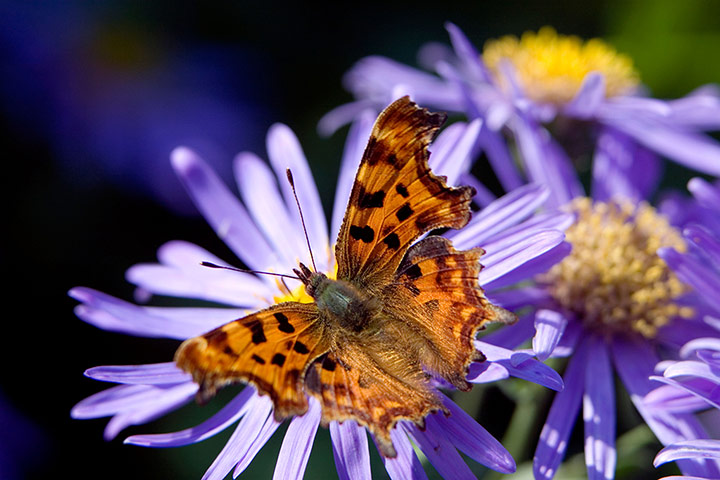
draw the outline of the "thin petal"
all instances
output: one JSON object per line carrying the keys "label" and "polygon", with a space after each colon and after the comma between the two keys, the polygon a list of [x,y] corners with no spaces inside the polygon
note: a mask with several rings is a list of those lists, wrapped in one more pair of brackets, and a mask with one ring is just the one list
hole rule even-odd
{"label": "thin petal", "polygon": [[515,463],[511,455],[500,442],[489,433],[469,415],[447,397],[443,396],[443,403],[450,412],[450,417],[445,417],[441,414],[432,415],[439,427],[459,450],[480,463],[492,469],[502,473],[513,473],[516,468]]}
{"label": "thin petal", "polygon": [[307,254],[307,250],[302,229],[295,222],[294,216],[292,219],[278,188],[278,181],[287,183],[287,179],[283,177],[276,177],[268,165],[254,154],[245,152],[236,156],[234,162],[234,171],[240,194],[244,204],[270,245],[288,268],[295,265],[296,259]]}
{"label": "thin petal", "polygon": [[176,432],[161,434],[134,435],[125,439],[124,443],[149,447],[171,447],[188,445],[202,441],[222,431],[242,417],[254,403],[249,401],[257,391],[252,387],[246,387],[241,393],[237,395],[219,411],[202,423],[196,426]]}
{"label": "thin petal", "polygon": [[268,397],[257,395],[251,398],[248,408],[248,414],[243,417],[224,447],[203,476],[203,480],[222,480],[238,462],[238,459],[246,453],[258,439],[264,425],[272,413],[272,403]]}
{"label": "thin petal", "polygon": [[614,479],[616,461],[615,438],[615,403],[614,380],[607,349],[602,340],[593,337],[588,344],[589,354],[589,360],[586,365],[585,382],[585,392],[583,398],[583,418],[585,426],[585,457],[589,480]]}
{"label": "thin petal", "polygon": [[585,381],[585,371],[587,358],[582,344],[576,353],[570,360],[563,378],[565,389],[561,392],[556,394],[540,436],[540,440],[536,449],[533,462],[533,471],[536,479],[549,479],[553,478],[565,454],[569,437],[580,407]]}
{"label": "thin petal", "polygon": [[[445,129],[430,147],[431,154],[430,165],[436,173],[447,177],[447,185],[458,185],[460,175],[469,171],[472,158],[478,142],[478,136],[482,126],[482,122],[479,118],[467,124],[457,123],[451,125]],[[448,133],[458,132],[449,139]]]}
{"label": "thin petal", "polygon": [[218,235],[246,265],[253,269],[262,270],[279,264],[275,253],[267,243],[242,205],[204,161],[187,148],[175,148],[171,155],[173,167],[200,211]]}
{"label": "thin petal", "polygon": [[83,287],[77,287],[70,290],[69,295],[82,303],[75,308],[76,315],[83,320],[102,329],[140,336],[170,338],[183,340],[206,332],[218,326],[245,315],[246,310],[222,309],[141,307],[94,290]]}
{"label": "thin petal", "polygon": [[428,460],[443,478],[463,480],[461,479],[475,480],[475,476],[470,469],[461,456],[447,438],[443,430],[431,417],[426,417],[426,428],[423,432],[413,424],[406,423],[403,426],[413,439]]}
{"label": "thin petal", "polygon": [[[329,247],[327,225],[325,216],[318,191],[310,168],[297,138],[290,128],[282,124],[275,124],[270,128],[267,138],[267,148],[269,160],[278,179],[286,179],[286,169],[291,169],[300,207],[302,211],[311,247],[316,250],[315,253],[318,271],[328,271]],[[298,208],[290,186],[287,181],[281,181],[280,186],[288,211],[295,220],[296,228],[301,229]],[[306,254],[300,259],[308,262],[310,254]]]}
{"label": "thin petal", "polygon": [[292,420],[287,430],[281,447],[273,476],[277,480],[293,478],[303,478],[312,448],[321,417],[321,408],[318,401],[312,397],[308,398],[309,408],[305,414]]}
{"label": "thin petal", "polygon": [[544,309],[540,309],[536,312],[534,325],[536,333],[533,339],[533,350],[540,361],[546,360],[556,347],[568,323],[566,318],[558,311]]}
{"label": "thin petal", "polygon": [[518,365],[513,365],[512,358],[515,352],[501,347],[484,342],[475,340],[476,348],[486,356],[488,361],[500,365],[508,371],[510,375],[536,383],[558,391],[563,389],[563,382],[555,370],[540,362],[535,359],[530,359]]}
{"label": "thin petal", "polygon": [[154,294],[199,299],[229,305],[247,307],[263,305],[261,298],[272,298],[272,294],[266,283],[252,274],[205,267],[200,262],[209,262],[217,265],[230,266],[225,262],[201,248],[188,242],[174,241],[164,244],[157,253],[162,264],[137,264],[128,269],[126,276],[128,281]]}
{"label": "thin petal", "polygon": [[720,440],[700,439],[702,440],[694,440],[678,442],[668,446],[659,452],[654,461],[654,466],[657,467],[662,464],[680,459],[697,458],[716,459],[720,459]]}
{"label": "thin petal", "polygon": [[450,22],[446,22],[445,27],[448,32],[454,50],[457,55],[459,62],[463,65],[470,80],[478,82],[489,82],[491,77],[486,67],[482,61],[481,56],[459,27]]}
{"label": "thin petal", "polygon": [[328,112],[322,116],[318,123],[317,129],[320,136],[328,137],[335,133],[341,127],[351,122],[362,112],[373,107],[374,103],[367,99],[362,99],[338,106]]}
{"label": "thin petal", "polygon": [[177,367],[174,362],[167,362],[154,364],[121,366],[106,366],[94,367],[86,370],[85,375],[96,380],[127,384],[147,384],[152,385],[184,383],[193,381],[191,376]]}
{"label": "thin petal", "polygon": [[573,99],[564,107],[564,113],[569,116],[584,119],[589,119],[593,117],[598,108],[605,99],[605,76],[598,72],[591,72],[585,76],[579,90]]}
{"label": "thin petal", "polygon": [[350,420],[346,420],[342,424],[334,421],[330,423],[330,431],[333,447],[333,454],[335,461],[336,469],[340,480],[359,480],[371,478],[369,451],[367,439],[367,435],[364,428],[357,425],[356,421]]}
{"label": "thin petal", "polygon": [[393,428],[390,433],[391,439],[397,453],[396,457],[391,459],[383,456],[382,458],[386,469],[389,475],[392,480],[427,480],[427,475],[424,470],[422,464],[415,454],[411,443],[406,433],[401,428]]}

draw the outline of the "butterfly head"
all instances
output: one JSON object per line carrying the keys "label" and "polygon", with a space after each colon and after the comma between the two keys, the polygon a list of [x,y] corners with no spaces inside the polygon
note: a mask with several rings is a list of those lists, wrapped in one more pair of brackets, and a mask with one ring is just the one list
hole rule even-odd
{"label": "butterfly head", "polygon": [[318,287],[326,281],[327,277],[323,273],[313,272],[307,266],[302,263],[299,263],[299,269],[293,269],[293,271],[305,286],[307,294],[316,299],[318,292]]}

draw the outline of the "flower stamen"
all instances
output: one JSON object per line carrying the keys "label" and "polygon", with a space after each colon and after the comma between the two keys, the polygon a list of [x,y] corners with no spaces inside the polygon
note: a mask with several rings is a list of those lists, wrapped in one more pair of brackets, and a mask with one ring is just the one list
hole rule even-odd
{"label": "flower stamen", "polygon": [[508,88],[507,79],[499,73],[502,62],[509,60],[526,95],[532,100],[542,103],[565,104],[574,98],[588,73],[597,72],[603,74],[605,80],[606,98],[628,93],[639,84],[639,77],[629,56],[620,53],[600,39],[592,39],[585,42],[576,36],[559,35],[552,27],[543,27],[537,32],[525,32],[520,39],[514,36],[505,36],[499,39],[488,41],[485,45],[482,56],[489,69],[495,74],[503,88]]}
{"label": "flower stamen", "polygon": [[673,317],[690,317],[693,310],[678,304],[677,299],[688,291],[688,287],[680,281],[657,254],[657,249],[662,246],[672,247],[679,251],[685,251],[686,247],[680,233],[652,207],[645,202],[635,205],[626,201],[593,203],[589,198],[579,198],[569,206],[577,215],[576,223],[566,231],[566,239],[574,245],[571,254],[538,279],[547,286],[556,301],[565,309],[576,315],[586,327],[606,334],[625,333],[636,333],[648,338],[654,338],[659,328],[669,323]]}

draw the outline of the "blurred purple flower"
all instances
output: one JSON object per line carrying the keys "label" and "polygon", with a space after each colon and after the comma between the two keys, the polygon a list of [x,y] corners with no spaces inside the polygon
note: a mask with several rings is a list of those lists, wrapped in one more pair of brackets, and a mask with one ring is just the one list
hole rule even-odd
{"label": "blurred purple flower", "polygon": [[[654,387],[651,378],[655,364],[663,358],[676,358],[684,342],[710,335],[713,330],[702,321],[702,313],[708,309],[702,300],[689,293],[695,284],[676,268],[674,273],[665,263],[669,250],[660,247],[673,247],[681,251],[686,248],[680,232],[649,204],[628,199],[627,191],[642,191],[644,178],[597,175],[597,169],[591,185],[600,193],[594,198],[576,197],[563,209],[574,213],[576,221],[564,232],[573,249],[564,260],[537,276],[534,282],[495,292],[490,287],[488,297],[503,307],[513,310],[530,309],[517,325],[489,334],[484,340],[508,348],[516,348],[532,338],[532,352],[541,360],[550,357],[570,357],[564,376],[564,390],[556,394],[535,453],[534,470],[536,478],[552,479],[562,461],[573,425],[582,405],[585,428],[585,456],[589,478],[614,478],[616,457],[614,371],[618,374],[641,416],[664,445],[686,440],[707,438],[707,434],[693,415],[648,404],[642,400]],[[720,468],[713,463],[680,462],[681,469],[688,474],[720,475]],[[573,198],[582,192],[578,178],[566,183],[554,182],[557,198]],[[557,156],[547,155],[548,170],[556,167]],[[463,237],[466,231],[451,234]]]}
{"label": "blurred purple flower", "polygon": [[[695,197],[691,202],[683,202],[681,209],[685,212],[684,218],[689,220],[684,226],[683,234],[689,248],[686,253],[669,248],[661,249],[660,254],[681,279],[692,286],[700,301],[705,303],[705,321],[716,328],[714,335],[690,340],[679,350],[681,360],[660,362],[656,369],[663,375],[650,377],[664,385],[649,393],[645,398],[645,402],[654,408],[686,413],[713,408],[720,412],[720,333],[720,302],[718,295],[720,288],[720,186],[717,182],[713,184],[699,178],[691,180],[688,187]],[[709,458],[720,463],[720,440],[701,439],[676,442],[662,450],[656,458],[655,465],[683,459]],[[706,217],[716,220],[700,223],[696,221]]]}
{"label": "blurred purple flower", "polygon": [[[333,271],[333,249],[315,183],[297,138],[287,126],[275,125],[269,130],[267,145],[270,167],[252,153],[238,154],[234,167],[242,204],[199,156],[186,148],[175,149],[171,163],[202,214],[242,262],[251,269],[282,272],[309,260],[299,216],[285,178],[286,167],[292,169],[318,271]],[[72,288],[70,295],[81,302],[75,311],[82,320],[104,329],[136,335],[185,340],[275,302],[275,298],[283,295],[273,278],[201,267],[200,261],[228,265],[200,247],[176,240],[159,248],[159,264],[139,264],[129,269],[127,279],[137,285],[139,298],[146,299],[152,294],[198,299],[226,305],[232,308],[195,308],[138,306],[85,287]],[[533,267],[524,275],[521,269],[539,259],[551,264],[564,235],[554,225],[568,220],[563,214],[534,217],[533,213],[547,198],[546,188],[529,185],[489,205],[467,227],[488,230],[482,283],[500,285],[504,278],[533,275]],[[440,474],[448,478],[475,478],[458,451],[504,474],[515,470],[515,462],[501,444],[449,399],[445,400],[451,416],[429,415],[425,431],[403,421],[391,433],[398,457],[384,460],[388,473],[394,479],[427,478],[413,450],[410,439],[419,447]],[[71,411],[74,418],[112,417],[105,430],[105,438],[112,438],[129,425],[145,423],[191,401],[198,386],[172,363],[146,365],[95,367],[85,372],[89,377],[121,384],[80,401]],[[272,414],[272,402],[249,385],[222,409],[200,425],[175,433],[130,436],[125,443],[158,447],[185,445],[201,441],[236,423],[236,429],[203,478],[224,478],[231,469],[237,475],[243,471],[279,426]],[[513,375],[560,391],[563,385],[554,370],[531,358],[518,363],[516,353],[481,340],[477,342],[489,361],[473,365],[467,379],[476,383],[490,382]],[[311,399],[309,412],[290,421],[275,468],[275,478],[295,478],[303,476],[320,419],[319,405]],[[478,132],[478,122],[467,124],[457,123],[446,129],[431,146],[433,171],[446,175],[452,185],[462,176]],[[370,459],[366,432],[352,421],[330,423],[333,453],[339,478],[370,477]],[[353,181],[375,115],[370,112],[361,114],[351,128],[341,164],[331,227],[334,236],[339,230]],[[300,284],[287,282],[292,289]]]}
{"label": "blurred purple flower", "polygon": [[239,150],[260,148],[258,141],[269,124],[268,105],[259,100],[270,86],[256,79],[273,76],[259,73],[268,69],[253,52],[238,46],[192,41],[174,46],[158,33],[121,19],[122,15],[110,13],[120,5],[89,5],[78,2],[31,4],[11,2],[0,7],[5,27],[0,34],[3,75],[0,81],[0,107],[23,136],[33,135],[48,144],[68,181],[91,186],[102,182],[145,195],[180,213],[196,212],[166,160],[169,154],[179,143],[195,149],[225,178],[231,178],[228,159]]}
{"label": "blurred purple flower", "polygon": [[[446,25],[454,49],[430,44],[420,52],[420,62],[434,73],[413,68],[383,57],[373,56],[361,59],[345,74],[344,83],[357,100],[334,109],[321,119],[318,130],[328,135],[366,107],[378,108],[395,95],[398,88],[411,93],[420,103],[432,108],[464,113],[469,119],[482,118],[483,124],[477,148],[485,153],[503,187],[509,192],[525,182],[523,175],[531,182],[552,186],[556,183],[572,183],[574,193],[581,194],[573,173],[573,159],[594,152],[593,164],[594,174],[612,176],[619,180],[640,174],[646,182],[624,183],[638,190],[625,193],[638,200],[646,197],[645,193],[659,177],[662,168],[658,155],[705,173],[720,175],[720,144],[702,132],[720,130],[720,95],[716,86],[705,86],[680,99],[666,101],[644,96],[630,61],[596,38],[584,43],[578,38],[558,35],[551,29],[542,29],[538,34],[526,33],[520,40],[508,37],[487,43],[482,56],[457,26],[450,23]],[[517,146],[522,167],[517,169],[504,135],[508,133]],[[559,197],[558,189],[551,188],[553,204],[562,206],[574,197]],[[544,161],[549,154],[557,158],[553,162]],[[632,160],[642,156],[640,165]]]}

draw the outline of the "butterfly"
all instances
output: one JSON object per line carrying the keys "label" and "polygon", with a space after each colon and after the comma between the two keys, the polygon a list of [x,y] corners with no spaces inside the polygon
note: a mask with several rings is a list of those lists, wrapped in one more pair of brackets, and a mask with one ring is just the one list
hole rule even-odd
{"label": "butterfly", "polygon": [[225,385],[240,382],[253,384],[261,394],[270,395],[277,421],[307,412],[309,395],[321,402],[321,423],[325,426],[334,421],[354,420],[369,430],[384,457],[397,456],[389,433],[399,420],[411,421],[422,427],[427,414],[440,411],[447,413],[432,378],[440,378],[454,387],[467,392],[472,386],[465,378],[470,364],[485,359],[472,343],[478,331],[491,321],[514,322],[515,315],[489,303],[478,283],[482,248],[458,252],[447,238],[426,234],[440,228],[463,228],[471,218],[472,187],[450,187],[430,170],[428,146],[446,119],[446,114],[430,113],[404,96],[387,107],[377,118],[357,172],[335,250],[337,273],[335,280],[300,263],[295,271],[314,303],[283,302],[231,322],[181,344],[174,358],[177,365],[190,374],[199,386],[198,400],[207,400]]}

